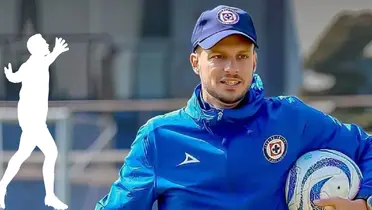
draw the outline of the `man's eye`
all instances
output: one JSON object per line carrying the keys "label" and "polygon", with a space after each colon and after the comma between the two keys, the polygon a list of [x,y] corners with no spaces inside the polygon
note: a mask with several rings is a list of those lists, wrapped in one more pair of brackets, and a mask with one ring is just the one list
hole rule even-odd
{"label": "man's eye", "polygon": [[250,57],[247,55],[239,55],[238,58],[241,59],[246,59]]}
{"label": "man's eye", "polygon": [[222,59],[224,57],[221,55],[213,55],[212,58],[218,59]]}

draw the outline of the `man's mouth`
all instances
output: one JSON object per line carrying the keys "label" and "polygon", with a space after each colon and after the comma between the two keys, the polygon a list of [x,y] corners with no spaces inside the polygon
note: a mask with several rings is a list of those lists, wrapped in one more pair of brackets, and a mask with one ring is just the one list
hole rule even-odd
{"label": "man's mouth", "polygon": [[221,83],[226,85],[229,86],[236,86],[240,84],[242,82],[238,80],[222,80]]}

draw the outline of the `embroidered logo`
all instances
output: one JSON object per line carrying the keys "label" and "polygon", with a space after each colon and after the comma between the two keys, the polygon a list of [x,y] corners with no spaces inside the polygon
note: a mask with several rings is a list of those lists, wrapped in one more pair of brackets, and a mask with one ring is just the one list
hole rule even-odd
{"label": "embroidered logo", "polygon": [[227,8],[223,8],[217,13],[217,17],[218,21],[222,23],[223,24],[234,24],[238,22],[239,20],[239,15],[233,10],[235,9]]}
{"label": "embroidered logo", "polygon": [[278,135],[274,135],[265,140],[263,147],[263,152],[265,157],[268,161],[272,163],[276,163],[282,160],[286,154],[287,152],[287,140],[282,136]]}

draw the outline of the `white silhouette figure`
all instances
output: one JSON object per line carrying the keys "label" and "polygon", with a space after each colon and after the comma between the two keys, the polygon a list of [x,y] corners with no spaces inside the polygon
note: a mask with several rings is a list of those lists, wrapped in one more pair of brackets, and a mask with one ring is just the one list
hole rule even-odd
{"label": "white silhouette figure", "polygon": [[58,154],[57,148],[53,138],[47,127],[48,100],[49,90],[49,67],[60,54],[69,50],[64,40],[60,38],[56,38],[53,52],[49,52],[49,46],[41,34],[35,34],[28,39],[27,44],[27,48],[31,55],[27,61],[23,63],[17,72],[13,73],[11,64],[9,63],[8,68],[4,68],[6,78],[13,83],[23,83],[19,94],[18,111],[18,119],[22,132],[18,151],[14,155],[10,160],[7,168],[0,183],[0,207],[5,209],[5,198],[7,186],[17,173],[25,160],[29,157],[36,146],[42,151],[45,157],[42,169],[46,194],[44,202],[46,206],[50,206],[56,209],[66,209],[69,207],[58,199],[54,192],[54,185],[55,165]]}

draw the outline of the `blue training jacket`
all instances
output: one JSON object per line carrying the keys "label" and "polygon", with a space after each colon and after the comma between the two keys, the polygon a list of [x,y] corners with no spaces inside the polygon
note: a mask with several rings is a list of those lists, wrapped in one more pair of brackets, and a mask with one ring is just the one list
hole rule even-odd
{"label": "blue training jacket", "polygon": [[167,114],[152,118],[140,128],[125,162],[120,171],[118,180],[113,183],[108,194],[97,203],[95,210],[151,210],[153,203],[158,200],[158,210],[207,210],[288,210],[285,200],[285,183],[289,170],[299,156],[309,151],[320,149],[333,149],[344,153],[357,162],[363,173],[364,179],[358,196],[363,197],[372,195],[372,159],[371,138],[359,126],[352,124],[345,124],[307,105],[295,97],[288,96],[282,97],[264,98],[264,91],[262,83],[258,75],[254,75],[253,82],[245,100],[238,109],[218,110],[203,102],[200,96],[201,86],[197,86],[186,107]]}

